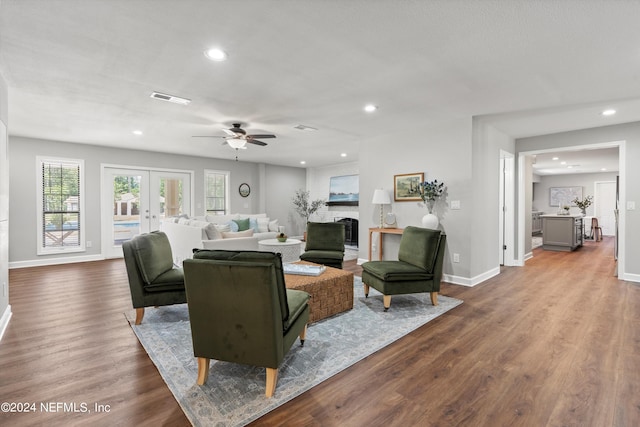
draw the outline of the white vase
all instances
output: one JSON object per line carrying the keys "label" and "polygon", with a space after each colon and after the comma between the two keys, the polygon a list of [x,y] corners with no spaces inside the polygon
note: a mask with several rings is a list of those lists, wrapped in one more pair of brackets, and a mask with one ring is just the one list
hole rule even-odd
{"label": "white vase", "polygon": [[424,228],[433,229],[437,229],[439,224],[439,220],[437,216],[433,214],[429,213],[425,215],[424,215],[422,219],[422,227]]}

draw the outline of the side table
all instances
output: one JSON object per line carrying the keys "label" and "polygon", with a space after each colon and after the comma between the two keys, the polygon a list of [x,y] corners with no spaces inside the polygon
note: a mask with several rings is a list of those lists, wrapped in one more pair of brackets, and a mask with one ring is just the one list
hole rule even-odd
{"label": "side table", "polygon": [[379,256],[379,260],[382,260],[383,254],[383,234],[402,234],[404,230],[403,228],[369,228],[369,261],[373,260],[372,259],[372,236],[374,232],[379,233],[379,251],[378,249]]}
{"label": "side table", "polygon": [[292,262],[300,260],[301,250],[301,245],[302,241],[297,239],[289,238],[284,242],[280,242],[276,239],[272,239],[262,240],[257,243],[260,251],[281,253],[283,262]]}

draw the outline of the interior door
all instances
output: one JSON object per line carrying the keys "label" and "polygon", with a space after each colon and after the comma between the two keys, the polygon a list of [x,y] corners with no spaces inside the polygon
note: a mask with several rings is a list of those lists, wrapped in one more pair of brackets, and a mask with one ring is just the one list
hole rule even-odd
{"label": "interior door", "polygon": [[616,182],[614,181],[595,182],[594,210],[595,215],[598,219],[599,226],[602,227],[603,235],[612,236],[615,234],[616,220],[615,216],[616,204]]}
{"label": "interior door", "polygon": [[163,218],[183,214],[189,215],[191,203],[190,198],[191,174],[187,172],[178,172],[109,167],[105,167],[103,174],[103,195],[102,232],[103,252],[106,258],[122,257],[122,242],[129,240],[136,235],[160,229],[160,224]]}

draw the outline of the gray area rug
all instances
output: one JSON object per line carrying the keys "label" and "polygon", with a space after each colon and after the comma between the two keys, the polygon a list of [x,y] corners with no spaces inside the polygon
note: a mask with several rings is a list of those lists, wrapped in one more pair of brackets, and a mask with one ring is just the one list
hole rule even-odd
{"label": "gray area rug", "polygon": [[212,360],[208,379],[204,386],[196,385],[197,365],[193,352],[186,304],[156,308],[147,308],[143,323],[138,326],[134,325],[135,314],[133,310],[126,314],[133,330],[191,423],[197,426],[239,426],[247,424],[405,335],[462,303],[460,300],[439,295],[439,306],[432,306],[428,294],[418,294],[393,297],[389,312],[383,312],[382,295],[372,288],[368,299],[364,298],[361,277],[354,277],[354,309],[309,325],[304,348],[296,341],[280,366],[276,390],[272,398],[265,398],[265,369]]}

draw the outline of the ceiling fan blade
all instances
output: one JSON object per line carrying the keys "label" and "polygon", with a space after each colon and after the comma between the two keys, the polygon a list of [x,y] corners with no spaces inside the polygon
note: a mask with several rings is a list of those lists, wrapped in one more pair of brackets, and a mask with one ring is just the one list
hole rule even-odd
{"label": "ceiling fan blade", "polygon": [[267,143],[257,140],[256,140],[252,138],[247,138],[246,142],[261,146],[266,146],[267,144]]}
{"label": "ceiling fan blade", "polygon": [[223,129],[223,130],[227,135],[235,137],[236,135],[237,137],[237,133],[229,129]]}
{"label": "ceiling fan blade", "polygon": [[201,138],[225,138],[225,136],[209,135],[192,135],[192,137]]}
{"label": "ceiling fan blade", "polygon": [[276,136],[271,134],[251,134],[253,135],[249,135],[245,136],[248,138],[255,139],[263,139],[272,138],[276,138]]}

